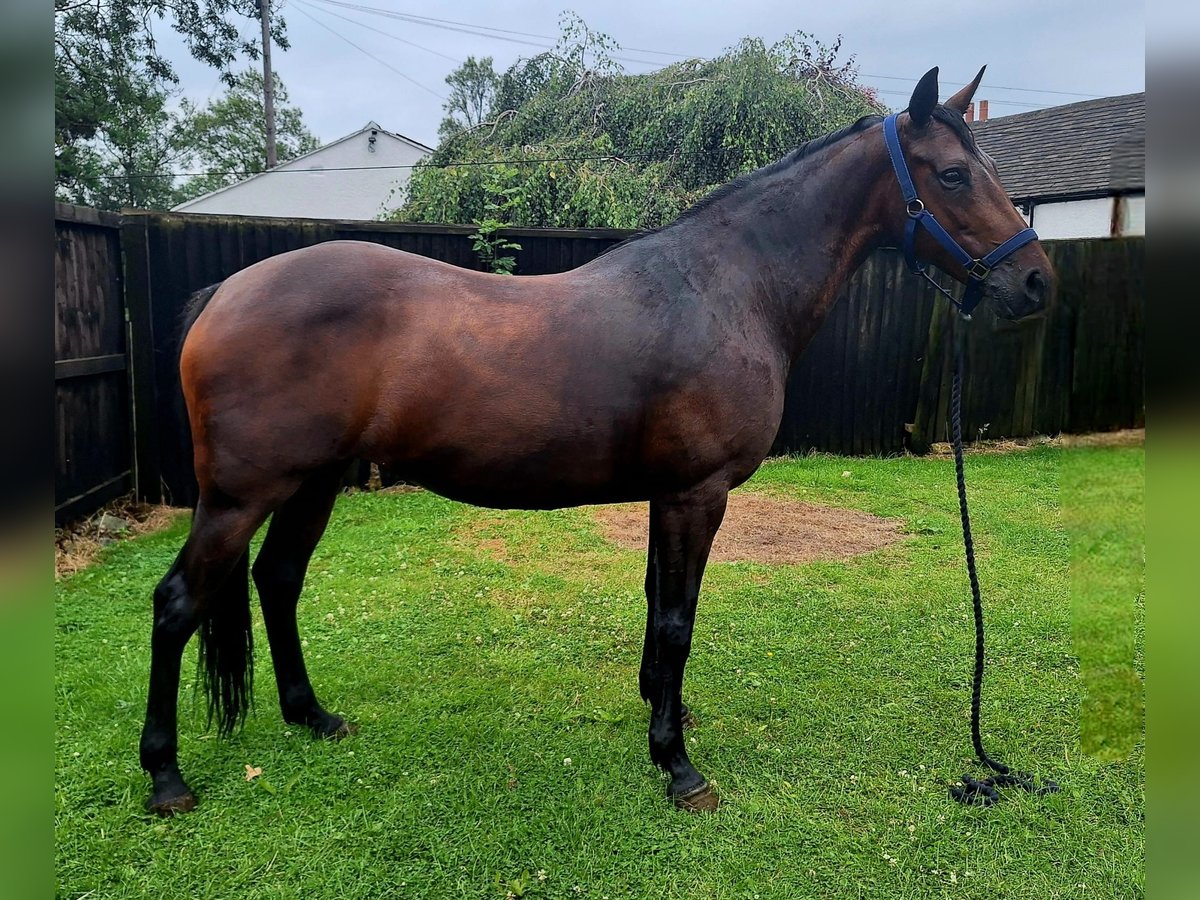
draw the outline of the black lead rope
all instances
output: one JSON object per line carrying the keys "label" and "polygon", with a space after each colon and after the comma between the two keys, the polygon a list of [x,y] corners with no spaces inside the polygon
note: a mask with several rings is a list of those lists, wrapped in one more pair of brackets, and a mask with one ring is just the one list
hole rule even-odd
{"label": "black lead rope", "polygon": [[965,365],[963,321],[957,321],[954,328],[955,359],[951,395],[952,438],[960,512],[967,568],[972,593],[976,642],[971,705],[971,733],[973,746],[979,762],[996,774],[978,780],[967,774],[962,775],[961,783],[950,786],[950,795],[960,803],[991,806],[1000,800],[997,788],[1014,786],[1041,795],[1058,792],[1060,788],[1054,781],[1046,780],[1038,787],[1032,775],[1014,771],[989,756],[983,746],[980,730],[981,694],[984,670],[984,634],[981,596],[976,567],[966,493],[963,458],[961,414],[961,384]]}
{"label": "black lead rope", "polygon": [[[899,134],[898,113],[884,118],[883,131],[885,144],[905,206],[907,222],[904,232],[903,249],[909,271],[922,276],[952,302],[964,322],[983,297],[984,283],[995,267],[1018,250],[1038,238],[1033,228],[1024,228],[981,258],[975,258],[953,238],[921,200],[904,157]],[[961,382],[964,364],[962,320],[954,326],[955,364],[952,386],[952,413],[953,445],[965,551],[973,599],[976,636],[976,648],[971,711],[972,739],[979,762],[996,774],[978,780],[964,774],[961,783],[949,788],[953,797],[963,803],[991,805],[999,800],[998,787],[1016,786],[1042,794],[1058,791],[1058,786],[1048,779],[1039,789],[1031,776],[1011,770],[987,755],[980,736],[980,701],[984,662],[984,642],[982,608],[969,520],[964,476],[961,425]],[[961,300],[957,299],[931,276],[917,254],[916,239],[921,228],[940,245],[966,272],[966,286]]]}

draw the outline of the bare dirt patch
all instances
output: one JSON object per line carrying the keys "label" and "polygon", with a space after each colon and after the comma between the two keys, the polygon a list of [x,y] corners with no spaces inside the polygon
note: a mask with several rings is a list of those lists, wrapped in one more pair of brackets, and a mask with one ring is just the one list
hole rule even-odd
{"label": "bare dirt patch", "polygon": [[178,517],[187,514],[188,510],[166,506],[141,503],[127,497],[118,499],[90,517],[55,530],[55,578],[72,575],[91,564],[95,560],[102,548],[116,541],[160,530],[168,526]]}
{"label": "bare dirt patch", "polygon": [[372,490],[385,494],[404,494],[422,492],[426,489],[416,485],[400,482],[386,487],[368,488]]}
{"label": "bare dirt patch", "polygon": [[[771,564],[795,564],[826,560],[844,560],[885,547],[902,539],[902,522],[848,509],[822,506],[746,493],[731,494],[722,526],[716,537],[710,559],[715,561],[734,562],[750,561]],[[648,504],[624,504],[597,508],[594,514],[606,538],[622,547],[633,550],[644,550],[647,545]]]}
{"label": "bare dirt patch", "polygon": [[1074,435],[1064,434],[1055,439],[1058,445],[1069,447],[1125,447],[1142,446],[1145,442],[1145,428],[1126,429],[1109,432],[1090,433]]}
{"label": "bare dirt patch", "polygon": [[[974,441],[965,448],[966,453],[998,453],[1017,452],[1037,447],[1061,447],[1120,448],[1142,446],[1145,441],[1145,428],[1078,434],[1063,434],[1053,437],[1040,435],[1024,438]],[[948,442],[936,442],[930,445],[929,455],[933,457],[952,457],[952,445]]]}

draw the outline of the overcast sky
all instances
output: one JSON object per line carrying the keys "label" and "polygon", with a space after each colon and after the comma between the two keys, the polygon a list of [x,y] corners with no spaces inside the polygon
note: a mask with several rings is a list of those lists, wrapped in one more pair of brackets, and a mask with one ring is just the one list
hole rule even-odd
{"label": "overcast sky", "polygon": [[[984,62],[989,68],[977,98],[989,99],[992,117],[1086,99],[1145,90],[1145,5],[1097,0],[991,0],[987,3],[939,0],[848,0],[814,3],[797,0],[736,0],[727,3],[696,0],[640,0],[634,3],[592,0],[519,0],[443,3],[408,0],[337,0],[351,5],[517,32],[505,37],[545,45],[554,41],[528,35],[556,36],[559,11],[570,9],[623,45],[622,56],[645,61],[625,63],[628,72],[644,72],[677,59],[662,52],[712,57],[744,36],[758,36],[770,43],[797,29],[828,43],[843,35],[843,51],[856,57],[863,83],[879,89],[882,100],[897,109],[904,107],[915,81],[932,65],[941,66],[943,99],[972,77]],[[436,143],[447,74],[468,56],[492,56],[499,72],[520,57],[541,53],[541,47],[467,33],[334,5],[330,0],[275,0],[277,13],[286,20],[291,50],[275,49],[273,64],[312,131],[325,143],[357,130],[369,120],[431,146]],[[190,59],[179,41],[159,30],[160,45],[178,67],[183,94],[200,103],[222,92],[216,72]],[[257,23],[247,19],[241,32],[249,38],[257,33]]]}

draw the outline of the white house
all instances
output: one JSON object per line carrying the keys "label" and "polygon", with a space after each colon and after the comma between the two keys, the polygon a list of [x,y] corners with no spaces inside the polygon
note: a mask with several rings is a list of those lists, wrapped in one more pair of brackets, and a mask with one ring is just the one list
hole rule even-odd
{"label": "white house", "polygon": [[1145,235],[1145,92],[1097,99],[971,123],[979,146],[995,159],[1005,189],[1043,239]]}
{"label": "white house", "polygon": [[367,220],[374,219],[401,203],[400,189],[406,184],[412,166],[432,152],[431,148],[404,136],[386,131],[373,121],[362,129],[267,171],[178,205],[174,210],[191,213],[299,218],[351,219]]}

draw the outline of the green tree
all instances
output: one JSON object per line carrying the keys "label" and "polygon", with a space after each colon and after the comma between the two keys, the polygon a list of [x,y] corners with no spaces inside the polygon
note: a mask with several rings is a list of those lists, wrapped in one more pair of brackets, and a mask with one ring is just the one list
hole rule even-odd
{"label": "green tree", "polygon": [[465,62],[444,79],[451,88],[450,95],[444,107],[447,113],[439,128],[439,137],[444,139],[463,130],[477,127],[483,123],[493,104],[498,78],[494,70],[492,57],[476,58],[470,55]]}
{"label": "green tree", "polygon": [[[554,50],[516,63],[500,76],[488,119],[494,126],[446,133],[434,154],[411,174],[404,204],[390,217],[410,221],[478,223],[489,218],[488,201],[499,194],[513,198],[505,210],[506,224],[525,226],[643,228],[661,226],[718,185],[783,156],[799,144],[869,114],[884,111],[874,94],[858,84],[853,58],[840,62],[841,41],[828,46],[801,32],[770,46],[748,37],[713,60],[687,60],[644,75],[625,75],[612,57],[618,46],[608,37],[591,30],[577,17],[566,15],[561,22],[562,37]],[[477,164],[488,161],[506,164],[495,167]]]}
{"label": "green tree", "polygon": [[[266,144],[262,73],[255,69],[249,69],[236,75],[222,96],[202,107],[198,107],[186,100],[182,101],[174,141],[186,168],[206,170],[206,174],[189,179],[179,190],[180,202],[236,182],[249,173],[263,172],[266,167]],[[288,104],[287,90],[276,72],[274,78],[277,153],[279,161],[283,162],[316,149],[320,143],[304,124],[301,110]]]}
{"label": "green tree", "polygon": [[57,196],[73,202],[105,209],[117,209],[127,206],[146,208],[166,208],[177,202],[173,180],[160,174],[171,169],[179,157],[173,139],[174,121],[168,110],[170,92],[144,72],[125,60],[117,61],[124,69],[113,68],[109,74],[106,95],[98,99],[68,82],[56,82],[56,106],[56,131],[71,131],[71,139],[56,144]]}
{"label": "green tree", "polygon": [[[180,35],[192,56],[223,72],[227,81],[232,81],[231,64],[243,55],[258,58],[257,39],[242,38],[238,25],[259,17],[256,0],[55,0],[55,159],[57,196],[79,202],[106,205],[134,202],[136,206],[168,203],[171,181],[140,178],[138,185],[114,188],[113,184],[150,171],[158,172],[170,151],[163,142],[170,133],[166,107],[178,80],[172,64],[159,53],[154,34],[155,26],[164,21]],[[284,22],[276,16],[273,20],[273,39],[280,47],[287,48]],[[129,168],[153,164],[156,168]]]}

